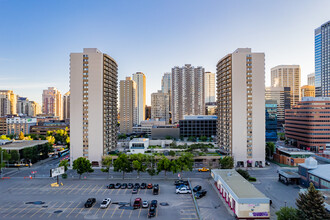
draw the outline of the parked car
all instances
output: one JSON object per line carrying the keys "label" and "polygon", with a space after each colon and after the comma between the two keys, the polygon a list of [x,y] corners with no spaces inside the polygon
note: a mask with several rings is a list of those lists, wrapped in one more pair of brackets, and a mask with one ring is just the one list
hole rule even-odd
{"label": "parked car", "polygon": [[121,187],[121,183],[116,183],[115,188],[116,189],[120,189]]}
{"label": "parked car", "polygon": [[127,184],[125,183],[124,182],[121,186],[121,189],[126,189],[127,188]]}
{"label": "parked car", "polygon": [[153,184],[153,187],[159,187],[159,184]]}
{"label": "parked car", "polygon": [[148,201],[143,201],[142,206],[142,208],[148,208],[149,206],[149,205]]}
{"label": "parked car", "polygon": [[133,183],[128,183],[127,187],[128,189],[132,189],[134,187]]}
{"label": "parked car", "polygon": [[114,184],[110,184],[106,187],[109,189],[114,189],[115,185]]}
{"label": "parked car", "polygon": [[178,186],[179,185],[189,185],[188,181],[184,180],[176,180],[174,184],[174,185]]}
{"label": "parked car", "polygon": [[159,191],[159,187],[154,187],[153,190],[153,195],[158,195]]}
{"label": "parked car", "polygon": [[199,199],[205,196],[207,192],[206,190],[201,190],[197,192],[196,192],[195,196],[198,200]]}
{"label": "parked car", "polygon": [[137,194],[138,192],[138,188],[134,187],[132,191],[132,194]]}
{"label": "parked car", "polygon": [[148,189],[152,189],[153,188],[153,184],[151,183],[150,182],[147,186]]}
{"label": "parked car", "polygon": [[204,168],[200,168],[199,167],[198,172],[208,172],[209,170],[209,168],[203,167]]}
{"label": "parked car", "polygon": [[136,188],[140,188],[140,184],[139,183],[135,183],[134,187]]}
{"label": "parked car", "polygon": [[150,206],[154,206],[157,207],[157,200],[152,200],[150,204]]}
{"label": "parked car", "polygon": [[89,208],[93,206],[94,204],[95,202],[96,204],[96,199],[94,198],[89,198],[86,202],[84,206],[86,207],[84,208]]}
{"label": "parked car", "polygon": [[198,185],[193,188],[193,192],[197,192],[201,190],[203,188],[199,185]]}
{"label": "parked car", "polygon": [[179,194],[190,194],[191,192],[191,190],[189,188],[183,187],[179,189],[176,189],[176,193]]}
{"label": "parked car", "polygon": [[146,183],[141,183],[141,187],[139,188],[144,189],[145,189],[147,185]]}
{"label": "parked car", "polygon": [[107,199],[104,199],[100,205],[100,207],[101,209],[106,208],[110,205],[111,201],[111,199],[109,198],[105,198]]}
{"label": "parked car", "polygon": [[184,184],[176,186],[176,189],[185,188],[189,188],[190,189],[189,185],[185,185]]}
{"label": "parked car", "polygon": [[140,198],[136,198],[133,205],[134,209],[137,209],[141,207],[142,203],[142,199]]}
{"label": "parked car", "polygon": [[148,214],[148,218],[154,217],[156,214],[156,207],[152,206],[150,206]]}

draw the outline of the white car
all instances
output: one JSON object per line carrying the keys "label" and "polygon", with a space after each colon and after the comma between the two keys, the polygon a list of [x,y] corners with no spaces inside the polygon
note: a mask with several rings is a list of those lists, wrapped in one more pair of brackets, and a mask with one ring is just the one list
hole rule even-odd
{"label": "white car", "polygon": [[107,199],[104,199],[100,205],[100,208],[106,208],[110,205],[111,201],[111,199],[109,198],[105,198]]}
{"label": "white car", "polygon": [[182,188],[176,189],[176,194],[188,194],[189,193],[190,195],[191,191],[189,188],[183,187]]}
{"label": "white car", "polygon": [[143,201],[142,206],[142,208],[148,208],[149,206],[149,205],[148,201]]}

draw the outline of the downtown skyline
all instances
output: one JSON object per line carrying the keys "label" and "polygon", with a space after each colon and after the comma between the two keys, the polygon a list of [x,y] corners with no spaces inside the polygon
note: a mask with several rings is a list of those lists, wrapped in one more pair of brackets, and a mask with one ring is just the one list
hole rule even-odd
{"label": "downtown skyline", "polygon": [[[123,80],[128,75],[141,71],[146,74],[146,103],[150,106],[151,94],[161,89],[161,78],[164,73],[170,71],[173,66],[181,66],[188,64],[205,67],[205,71],[215,72],[217,61],[235,48],[249,47],[265,53],[266,86],[270,86],[270,68],[278,65],[295,64],[301,66],[302,85],[307,84],[307,75],[314,71],[314,30],[328,20],[327,6],[330,6],[330,2],[324,1],[302,1],[292,1],[269,2],[253,1],[247,2],[241,1],[233,2],[210,1],[206,4],[196,1],[184,1],[177,3],[173,1],[161,1],[156,4],[151,1],[140,3],[129,1],[124,3],[103,1],[93,4],[89,1],[83,1],[78,5],[73,2],[62,1],[45,3],[38,1],[31,3],[12,1],[0,1],[0,17],[6,22],[0,25],[6,34],[0,36],[0,88],[14,90],[15,93],[41,103],[41,95],[43,90],[48,87],[57,87],[63,94],[69,91],[69,53],[78,52],[83,48],[97,48],[110,55],[118,62],[118,79]],[[89,10],[97,12],[100,16],[94,16],[96,12],[85,15],[87,22],[82,22],[79,11]],[[85,33],[81,27],[88,26],[90,31]],[[191,10],[200,11],[200,17],[196,16]],[[310,16],[314,11],[318,11],[318,16]],[[245,17],[249,17],[251,22],[245,22]],[[16,13],[8,13],[15,8]],[[233,16],[233,11],[239,15]],[[181,14],[176,13],[181,10]],[[49,12],[50,7],[53,11]]]}

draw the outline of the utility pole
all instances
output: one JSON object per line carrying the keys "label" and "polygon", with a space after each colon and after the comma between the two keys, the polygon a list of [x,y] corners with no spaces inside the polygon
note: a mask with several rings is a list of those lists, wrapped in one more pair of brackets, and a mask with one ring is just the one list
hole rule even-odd
{"label": "utility pole", "polygon": [[0,163],[1,171],[0,169],[1,173],[0,171],[1,175],[1,179],[3,175],[3,170],[2,166],[3,160],[3,151],[1,148],[1,165]]}

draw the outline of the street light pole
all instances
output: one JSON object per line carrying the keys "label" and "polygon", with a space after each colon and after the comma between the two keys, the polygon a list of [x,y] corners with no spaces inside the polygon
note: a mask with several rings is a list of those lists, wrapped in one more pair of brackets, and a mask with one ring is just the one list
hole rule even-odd
{"label": "street light pole", "polygon": [[1,179],[3,175],[3,170],[2,166],[3,160],[3,151],[1,148],[1,165],[0,163],[1,171],[0,169],[1,173],[0,171],[1,175]]}

